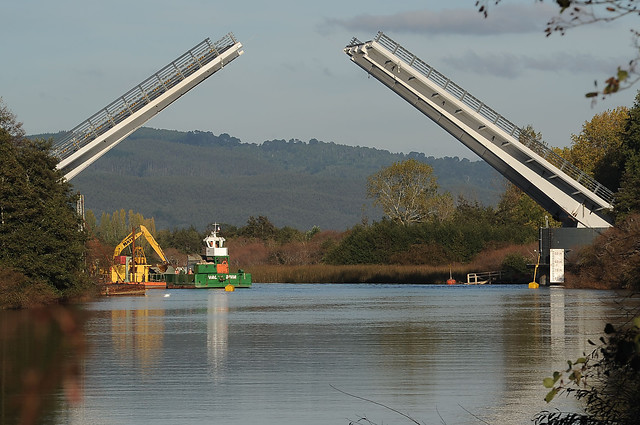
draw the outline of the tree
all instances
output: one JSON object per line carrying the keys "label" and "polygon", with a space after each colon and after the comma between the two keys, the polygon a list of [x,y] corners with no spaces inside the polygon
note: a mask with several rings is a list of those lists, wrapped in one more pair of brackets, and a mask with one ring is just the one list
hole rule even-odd
{"label": "tree", "polygon": [[622,136],[629,114],[629,108],[621,106],[595,115],[591,120],[584,123],[580,134],[571,136],[572,142],[570,147],[562,152],[563,156],[574,165],[613,191],[618,189],[622,171],[621,167],[623,159],[621,150],[622,142]]}
{"label": "tree", "polygon": [[269,219],[265,216],[257,216],[259,217],[250,216],[245,227],[240,230],[240,235],[250,238],[262,239],[264,241],[275,238],[277,233],[277,229],[275,225],[271,223]]}
{"label": "tree", "polygon": [[640,251],[637,244],[640,239],[640,214],[631,214],[622,219],[618,219],[615,225],[598,236],[591,245],[585,247],[578,251],[574,258],[568,266],[576,276],[576,281],[585,286],[598,287],[605,283],[609,289],[622,289],[636,292],[640,291]]}
{"label": "tree", "polygon": [[621,159],[619,167],[623,170],[621,174],[619,189],[615,196],[614,211],[616,215],[616,220],[621,219],[634,212],[640,212],[640,92],[636,97],[634,105],[630,110],[621,138],[622,142],[620,151]]}
{"label": "tree", "polygon": [[87,228],[87,230],[91,235],[95,236],[95,235],[97,231],[97,219],[95,215],[92,210],[87,210],[85,214],[85,224]]}
{"label": "tree", "polygon": [[188,229],[178,229],[173,231],[171,239],[172,239],[171,246],[172,246],[187,254],[198,253],[202,251],[203,247],[203,242],[204,237],[197,231],[192,224]]}
{"label": "tree", "polygon": [[626,217],[630,214],[636,212],[640,212],[640,153],[636,154],[627,159],[624,172],[621,181],[620,189],[615,195],[615,199],[614,210],[616,214],[616,221]]}
{"label": "tree", "polygon": [[394,221],[405,225],[422,222],[438,217],[440,210],[452,212],[447,206],[452,204],[450,194],[439,195],[437,181],[431,166],[413,159],[408,159],[391,165],[368,177],[367,182],[367,197],[374,199],[373,206],[380,206],[387,217]]}
{"label": "tree", "polygon": [[[634,0],[554,0],[559,8],[559,14],[548,22],[545,31],[546,36],[550,36],[554,31],[564,35],[567,30],[581,26],[597,23],[614,21],[629,15],[636,16],[640,14],[640,1]],[[638,66],[640,62],[640,32],[631,28],[636,54],[627,64],[618,66],[616,74],[605,79],[604,86],[601,90],[597,88],[596,81],[596,90],[586,93],[586,97],[591,98],[599,96],[605,97],[621,90],[627,89],[640,80],[640,70]],[[487,17],[490,3],[498,4],[503,0],[476,0],[476,7]],[[536,0],[542,2],[545,0]]]}
{"label": "tree", "polygon": [[86,237],[81,220],[75,210],[77,196],[72,193],[72,187],[64,178],[61,172],[56,169],[57,159],[50,155],[51,142],[29,140],[24,137],[21,126],[5,106],[0,104],[0,189],[0,268],[15,270],[27,277],[27,284],[46,284],[61,296],[73,290],[83,282],[82,273],[84,267],[85,241]]}
{"label": "tree", "polygon": [[[496,213],[502,224],[509,225],[517,225],[526,227],[536,234],[539,228],[546,225],[547,220],[549,213],[524,192],[511,183],[508,183],[498,205]],[[552,219],[551,219],[554,228],[560,225]]]}
{"label": "tree", "polygon": [[25,133],[22,127],[22,123],[17,120],[17,118],[9,109],[4,103],[0,96],[0,127],[6,134],[6,136],[13,140],[19,140],[24,137]]}
{"label": "tree", "polygon": [[127,218],[126,213],[124,209],[117,210],[119,211],[114,211],[111,217],[111,226],[113,230],[114,244],[118,244],[123,239],[132,231],[131,227],[127,225],[126,217]]}

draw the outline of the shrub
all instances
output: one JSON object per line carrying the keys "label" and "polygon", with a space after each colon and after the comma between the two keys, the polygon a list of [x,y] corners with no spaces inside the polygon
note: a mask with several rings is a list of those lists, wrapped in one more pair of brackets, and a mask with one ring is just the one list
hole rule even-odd
{"label": "shrub", "polygon": [[393,264],[406,265],[430,265],[435,266],[445,264],[449,261],[447,254],[441,245],[434,243],[428,243],[424,244],[413,244],[409,246],[408,250],[394,254],[390,258],[390,262]]}
{"label": "shrub", "polygon": [[622,222],[598,236],[592,245],[584,248],[578,255],[578,259],[571,269],[576,269],[580,281],[588,284],[596,282],[608,282],[620,288],[640,290],[640,215],[630,215]]}
{"label": "shrub", "polygon": [[53,287],[41,281],[32,282],[22,273],[11,268],[0,268],[0,308],[7,309],[19,309],[35,307],[47,305],[53,303],[59,298],[59,294],[55,291]]}
{"label": "shrub", "polygon": [[508,253],[504,259],[501,266],[501,270],[505,272],[505,279],[511,283],[515,283],[530,280],[530,271],[527,266],[528,262],[528,259],[519,253]]}
{"label": "shrub", "polygon": [[563,372],[557,371],[543,381],[544,386],[550,389],[545,399],[549,403],[556,395],[565,393],[585,402],[585,413],[575,413],[556,411],[544,411],[539,413],[534,420],[536,425],[579,425],[583,424],[598,425],[628,425],[637,424],[640,416],[640,335],[640,317],[636,317],[632,322],[617,329],[608,323],[604,330],[605,336],[601,336],[599,345],[589,340],[590,344],[595,347],[591,353],[568,363],[568,369]]}

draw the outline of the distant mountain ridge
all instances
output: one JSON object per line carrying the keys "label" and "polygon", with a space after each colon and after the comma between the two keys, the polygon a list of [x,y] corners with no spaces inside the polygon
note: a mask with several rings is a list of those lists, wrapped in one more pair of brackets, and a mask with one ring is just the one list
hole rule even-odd
{"label": "distant mountain ridge", "polygon": [[[373,148],[348,146],[311,139],[308,143],[297,140],[272,140],[257,144],[244,143],[225,133],[217,136],[209,132],[164,130],[143,127],[73,179],[73,186],[85,196],[86,208],[92,210],[98,218],[103,213],[123,209],[142,213],[146,217],[155,217],[157,228],[196,226],[199,230],[214,221],[244,226],[249,216],[267,216],[276,226],[291,226],[304,231],[316,225],[323,229],[343,230],[361,222],[364,216],[373,221],[381,218],[381,212],[371,207],[371,200],[366,198],[366,178],[387,165],[409,158],[414,158],[432,165],[442,191],[450,191],[455,200],[460,195],[487,205],[495,205],[504,188],[504,179],[485,162],[448,157],[440,158],[428,157],[421,153],[400,154]],[[59,139],[63,133],[30,136]]]}

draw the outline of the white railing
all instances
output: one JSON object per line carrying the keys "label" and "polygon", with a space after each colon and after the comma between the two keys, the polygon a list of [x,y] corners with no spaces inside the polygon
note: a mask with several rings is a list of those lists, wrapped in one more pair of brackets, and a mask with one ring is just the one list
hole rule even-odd
{"label": "white railing", "polygon": [[76,151],[89,143],[133,114],[208,63],[237,43],[232,33],[228,34],[213,44],[208,37],[203,41],[133,88],[71,130],[65,138],[55,143],[52,149],[52,154],[60,160],[67,158]]}
{"label": "white railing", "polygon": [[470,285],[485,284],[489,284],[497,279],[501,279],[503,271],[488,271],[490,272],[468,273],[467,276],[467,280],[465,284]]}
{"label": "white railing", "polygon": [[[465,89],[453,82],[443,74],[439,72],[380,31],[374,40],[398,57],[404,62],[473,110],[487,120],[498,127],[514,139],[532,150],[554,166],[561,170],[588,190],[592,192],[611,205],[614,193],[552,150],[545,144],[533,138],[517,126],[475,97],[468,93]],[[355,46],[363,43],[353,37],[349,46]]]}

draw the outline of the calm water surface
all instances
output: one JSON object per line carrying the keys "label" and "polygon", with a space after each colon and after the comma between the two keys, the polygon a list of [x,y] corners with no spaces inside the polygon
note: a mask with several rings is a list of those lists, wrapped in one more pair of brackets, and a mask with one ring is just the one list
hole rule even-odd
{"label": "calm water surface", "polygon": [[56,416],[58,423],[85,424],[346,424],[364,417],[378,424],[406,424],[410,421],[373,403],[345,395],[332,387],[400,410],[425,424],[479,424],[481,419],[492,424],[528,424],[539,410],[572,406],[571,398],[545,405],[542,379],[588,350],[587,338],[598,339],[607,320],[620,315],[615,292],[543,288],[533,291],[524,286],[474,286],[319,285],[254,284],[254,288],[227,293],[217,290],[150,290],[145,297],[108,298],[86,305],[93,314],[86,327],[89,352],[83,364],[83,399],[79,405],[61,407]]}

